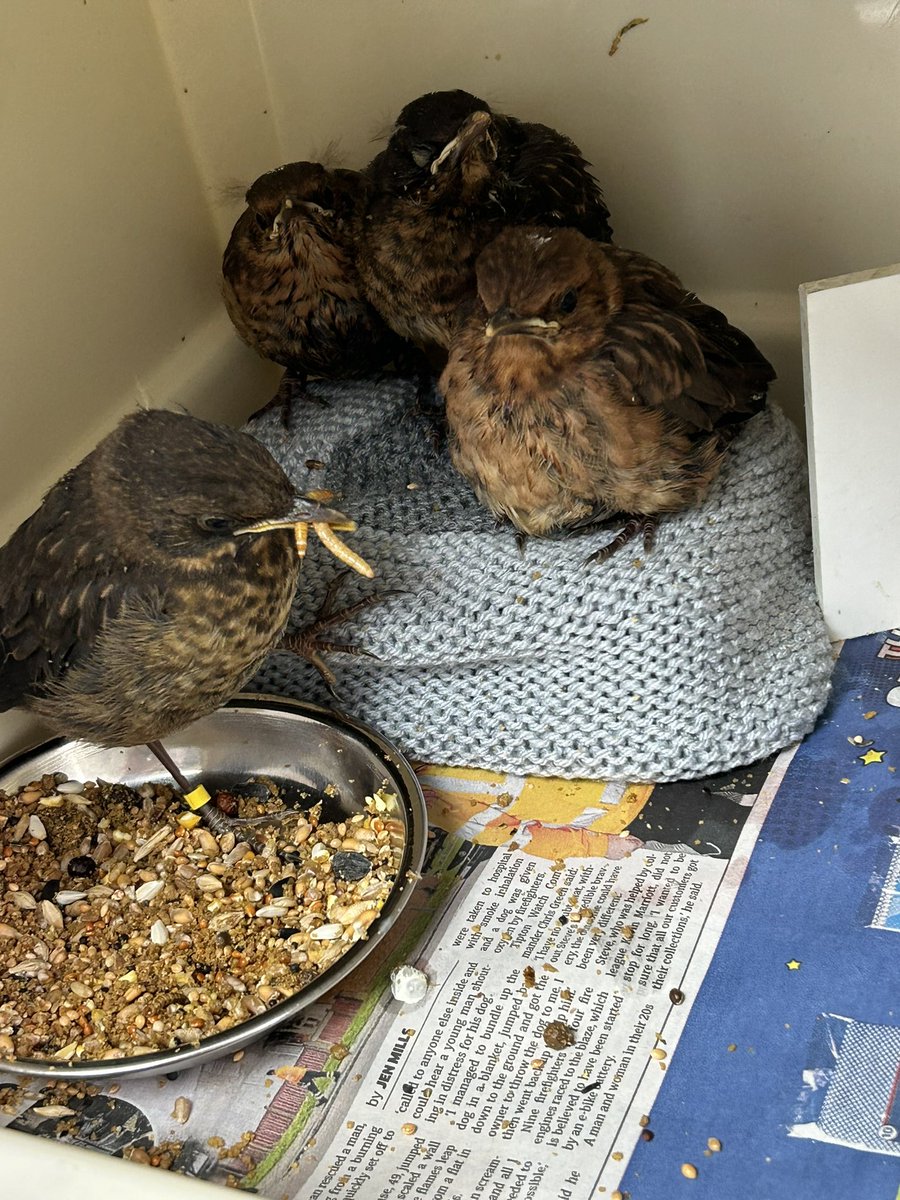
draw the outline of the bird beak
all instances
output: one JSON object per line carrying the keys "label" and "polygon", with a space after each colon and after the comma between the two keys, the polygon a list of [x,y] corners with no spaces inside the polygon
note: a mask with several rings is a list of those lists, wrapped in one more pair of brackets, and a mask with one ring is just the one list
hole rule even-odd
{"label": "bird beak", "polygon": [[485,326],[485,336],[490,339],[496,336],[501,336],[517,334],[541,337],[552,337],[558,332],[560,327],[557,322],[549,322],[537,317],[520,318],[507,308],[501,308],[490,317]]}
{"label": "bird beak", "polygon": [[311,524],[321,543],[344,564],[368,578],[374,577],[375,571],[365,560],[337,537],[335,530],[352,532],[357,529],[356,523],[341,512],[325,506],[324,500],[330,498],[330,492],[311,492],[297,500],[291,512],[283,517],[263,520],[235,531],[236,535],[261,533],[282,528],[292,528],[298,559],[303,560],[306,554],[309,529]]}
{"label": "bird beak", "polygon": [[448,158],[454,164],[467,153],[468,149],[483,138],[494,158],[496,157],[496,145],[490,136],[491,114],[483,111],[477,111],[468,117],[456,136],[447,143],[436,159],[431,163],[430,172],[435,176]]}
{"label": "bird beak", "polygon": [[278,213],[274,219],[272,227],[272,231],[269,235],[270,240],[276,238],[279,234],[281,227],[285,224],[286,218],[286,211],[293,208],[293,203],[290,198],[285,198]]}
{"label": "bird beak", "polygon": [[327,524],[332,529],[351,532],[357,528],[356,522],[337,510],[325,506],[321,499],[314,495],[299,497],[289,513],[282,517],[264,519],[247,526],[235,530],[235,535],[255,534],[283,528],[288,528],[315,523]]}

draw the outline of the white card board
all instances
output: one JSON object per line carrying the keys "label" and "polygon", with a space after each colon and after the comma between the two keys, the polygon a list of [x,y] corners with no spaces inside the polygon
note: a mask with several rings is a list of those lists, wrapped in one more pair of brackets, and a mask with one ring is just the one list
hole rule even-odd
{"label": "white card board", "polygon": [[819,599],[830,634],[837,640],[900,626],[900,556],[896,546],[900,501],[900,263],[887,267],[805,284],[800,287],[806,408],[816,579]]}

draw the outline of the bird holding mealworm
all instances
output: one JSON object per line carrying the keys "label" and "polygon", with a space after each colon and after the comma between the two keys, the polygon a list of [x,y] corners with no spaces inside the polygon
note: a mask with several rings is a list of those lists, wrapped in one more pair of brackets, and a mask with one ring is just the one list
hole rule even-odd
{"label": "bird holding mealworm", "polygon": [[543,536],[589,531],[620,513],[625,517],[623,529],[588,561],[602,561],[640,533],[649,551],[659,517],[700,502],[724,463],[729,442],[747,419],[762,408],[774,371],[749,337],[686,289],[670,270],[637,252],[591,241],[575,230],[520,226],[505,230],[478,258],[477,269],[478,306],[455,336],[438,389],[444,394],[453,464],[471,483],[479,499],[499,517],[509,519],[521,535]]}
{"label": "bird holding mealworm", "polygon": [[280,466],[260,444],[244,433],[183,414],[154,409],[129,414],[96,448],[51,488],[38,510],[17,529],[0,553],[0,712],[21,704],[41,716],[56,733],[108,746],[146,744],[170,767],[160,739],[218,708],[250,678],[267,654],[280,645],[296,590],[308,524],[350,565],[371,575],[371,569],[332,532],[356,528],[353,523],[318,499],[298,496]]}
{"label": "bird holding mealworm", "polygon": [[342,377],[372,373],[397,355],[402,345],[364,297],[352,256],[357,224],[366,186],[366,179],[355,170],[329,169],[315,162],[294,162],[268,172],[257,179],[246,193],[247,207],[236,222],[223,257],[223,296],[230,319],[242,340],[261,355],[286,367],[289,375],[281,394],[281,400],[301,394],[307,376]]}
{"label": "bird holding mealworm", "polygon": [[486,102],[462,90],[427,93],[403,107],[388,145],[366,168],[370,189],[356,259],[367,297],[397,333],[428,351],[442,365],[461,302],[474,292],[474,266],[478,253],[504,226],[536,222],[577,227],[593,238],[610,238],[609,213],[599,188],[574,142],[546,126],[526,123],[493,112]]}

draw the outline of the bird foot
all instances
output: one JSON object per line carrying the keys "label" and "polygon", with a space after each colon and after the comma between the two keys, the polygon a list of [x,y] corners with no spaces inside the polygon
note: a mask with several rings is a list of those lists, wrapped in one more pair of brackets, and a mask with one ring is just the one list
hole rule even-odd
{"label": "bird foot", "polygon": [[255,421],[267,413],[277,409],[281,418],[281,424],[286,431],[290,431],[293,402],[301,399],[318,404],[322,407],[329,407],[328,401],[323,398],[309,393],[306,389],[306,376],[286,371],[282,377],[277,391],[272,399],[251,415],[248,419],[248,423]]}
{"label": "bird foot", "polygon": [[437,393],[435,385],[436,377],[426,370],[418,374],[416,393],[412,407],[413,417],[423,425],[434,455],[440,456],[448,449],[448,429],[443,398]]}
{"label": "bird foot", "polygon": [[339,653],[357,657],[366,657],[377,659],[376,655],[360,646],[342,642],[336,642],[320,637],[327,629],[351,620],[369,608],[379,604],[392,596],[402,594],[398,591],[376,592],[335,610],[334,606],[337,595],[350,572],[344,571],[337,575],[328,588],[324,599],[312,622],[302,629],[284,634],[278,648],[298,654],[312,664],[322,677],[330,693],[336,699],[340,699],[336,688],[337,678],[322,656],[329,653]]}
{"label": "bird foot", "polygon": [[642,535],[644,551],[648,553],[652,550],[659,522],[657,516],[639,515],[629,516],[625,524],[616,536],[608,543],[584,559],[585,565],[594,563],[598,564],[607,561],[610,557],[640,534]]}

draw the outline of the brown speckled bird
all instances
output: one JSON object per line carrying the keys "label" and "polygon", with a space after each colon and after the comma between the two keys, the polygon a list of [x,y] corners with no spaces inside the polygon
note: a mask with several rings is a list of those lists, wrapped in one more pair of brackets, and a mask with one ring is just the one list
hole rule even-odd
{"label": "brown speckled bird", "polygon": [[598,186],[574,142],[550,128],[493,113],[487,103],[462,90],[427,93],[402,109],[387,147],[365,169],[372,186],[356,260],[367,296],[391,326],[403,337],[431,352],[433,360],[443,363],[461,300],[474,293],[474,265],[478,254],[504,226],[537,222],[576,227],[589,236],[606,240],[611,237],[607,209]]}
{"label": "brown speckled bird", "polygon": [[292,529],[298,522],[321,521],[348,529],[346,518],[318,502],[298,497],[281,468],[263,447],[244,433],[177,413],[155,410],[130,414],[89,455],[51,488],[39,509],[18,528],[0,552],[0,712],[21,704],[40,715],[56,733],[112,747],[146,743],[159,755],[158,740],[216,709],[240,688],[283,635],[301,567]]}
{"label": "brown speckled bird", "polygon": [[728,443],[744,421],[762,408],[774,371],[749,337],[688,291],[671,271],[638,252],[592,242],[576,231],[521,227],[507,229],[480,255],[477,266],[478,307],[455,336],[439,387],[445,398],[453,462],[488,508],[511,521],[521,535],[542,536],[590,530],[618,513],[626,517],[623,530],[589,560],[602,561],[640,532],[649,551],[659,516],[700,502],[724,462]]}
{"label": "brown speckled bird", "polygon": [[364,297],[353,259],[356,224],[366,184],[360,173],[339,169],[330,170],[314,162],[297,162],[282,166],[259,177],[246,193],[247,207],[236,223],[223,257],[223,294],[227,310],[239,336],[258,353],[287,368],[293,378],[295,395],[309,376],[339,377],[368,374],[386,364],[401,348],[398,341]]}

